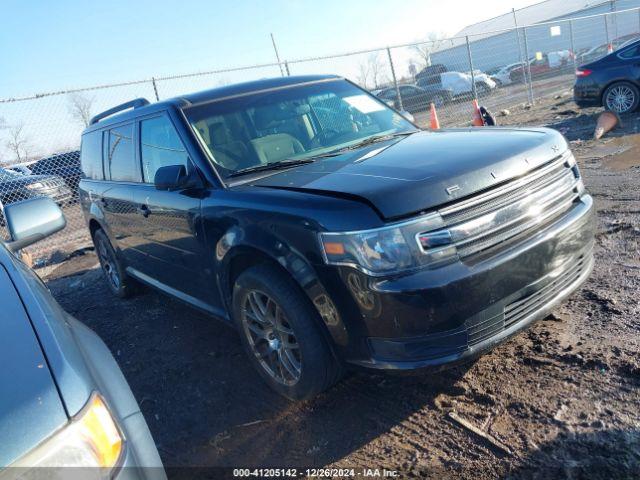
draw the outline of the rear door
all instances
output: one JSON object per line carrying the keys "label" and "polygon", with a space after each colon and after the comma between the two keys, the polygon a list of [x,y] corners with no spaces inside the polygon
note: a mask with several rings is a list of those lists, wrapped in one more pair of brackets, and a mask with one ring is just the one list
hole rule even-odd
{"label": "rear door", "polygon": [[127,265],[136,266],[144,263],[144,257],[140,253],[140,246],[136,244],[133,234],[135,230],[135,223],[139,221],[139,216],[134,199],[135,187],[141,184],[141,173],[135,156],[134,139],[134,133],[135,123],[129,122],[103,131],[103,139],[104,181],[101,189],[95,193],[93,201],[97,202],[111,233],[111,240],[115,247],[120,250],[122,257]]}
{"label": "rear door", "polygon": [[137,214],[136,228],[134,234],[137,246],[146,256],[146,262],[137,268],[141,273],[173,290],[208,303],[213,286],[207,268],[208,263],[203,250],[204,243],[198,230],[201,204],[201,197],[206,191],[199,187],[169,191],[156,189],[154,183],[155,174],[159,167],[174,165],[184,165],[189,175],[198,175],[181,139],[167,113],[140,118],[138,123],[139,141],[137,152],[142,168],[142,182],[136,189],[134,197]]}

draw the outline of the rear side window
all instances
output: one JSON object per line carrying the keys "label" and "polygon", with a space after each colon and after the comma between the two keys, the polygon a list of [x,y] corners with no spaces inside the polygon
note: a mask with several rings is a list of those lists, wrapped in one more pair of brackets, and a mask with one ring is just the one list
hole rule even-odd
{"label": "rear side window", "polygon": [[160,116],[149,119],[140,121],[140,133],[141,155],[143,174],[143,178],[146,183],[153,183],[156,171],[161,167],[175,165],[184,165],[187,171],[189,171],[188,158],[187,153],[171,121],[165,116]]}
{"label": "rear side window", "polygon": [[135,182],[139,181],[138,169],[136,168],[133,145],[133,124],[129,124],[111,129],[108,133],[107,147],[107,155],[105,161],[105,172],[110,180],[115,181]]}
{"label": "rear side window", "polygon": [[81,146],[81,168],[85,177],[89,179],[101,180],[103,179],[102,156],[102,131],[95,131],[84,135],[83,134]]}
{"label": "rear side window", "polygon": [[639,44],[626,49],[618,54],[619,57],[623,59],[627,59],[636,58],[640,56],[640,44]]}

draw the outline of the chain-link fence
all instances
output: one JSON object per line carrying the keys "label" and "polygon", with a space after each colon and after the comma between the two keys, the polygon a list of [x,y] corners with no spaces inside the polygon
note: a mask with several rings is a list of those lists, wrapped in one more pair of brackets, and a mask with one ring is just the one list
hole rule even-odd
{"label": "chain-link fence", "polygon": [[90,87],[0,100],[0,236],[7,237],[1,206],[33,196],[49,195],[63,207],[67,221],[67,228],[30,249],[35,257],[49,259],[59,251],[65,254],[89,243],[88,233],[77,200],[77,188],[81,175],[79,156],[80,135],[92,115],[137,97],[158,100],[231,83],[277,76],[328,73],[346,77],[398,108],[413,113],[418,124],[427,127],[430,103],[435,103],[442,126],[466,126],[471,122],[470,100],[476,98],[491,111],[498,111],[567,91],[573,86],[575,67],[603,56],[640,35],[640,7],[558,20],[508,29],[383,48],[219,70]]}

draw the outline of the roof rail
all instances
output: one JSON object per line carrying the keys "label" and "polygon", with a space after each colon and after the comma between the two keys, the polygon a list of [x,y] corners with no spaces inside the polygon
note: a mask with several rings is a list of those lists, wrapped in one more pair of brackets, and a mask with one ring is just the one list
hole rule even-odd
{"label": "roof rail", "polygon": [[101,113],[96,115],[90,119],[90,126],[105,118],[121,111],[132,108],[134,109],[145,106],[150,104],[150,102],[144,98],[139,98],[123,103]]}

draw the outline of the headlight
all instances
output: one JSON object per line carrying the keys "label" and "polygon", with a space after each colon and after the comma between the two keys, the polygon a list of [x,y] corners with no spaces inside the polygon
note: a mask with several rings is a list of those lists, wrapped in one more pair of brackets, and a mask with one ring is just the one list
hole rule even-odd
{"label": "headlight", "polygon": [[26,185],[26,189],[35,190],[43,189],[45,185],[40,182],[36,182],[28,185]]}
{"label": "headlight", "polygon": [[443,222],[439,214],[430,214],[411,221],[376,229],[350,232],[326,232],[319,234],[325,260],[327,264],[351,266],[371,275],[381,275],[401,272],[427,266],[434,266],[451,261],[457,258],[456,248],[451,243],[451,237],[446,230],[440,230],[436,233],[430,234],[429,232],[443,227]]}
{"label": "headlight", "polygon": [[[26,478],[56,478],[57,472],[62,478],[65,474],[64,470],[55,471],[56,468],[67,467],[84,467],[82,478],[94,478],[99,479],[110,478],[112,468],[116,466],[122,453],[124,440],[112,416],[101,397],[94,393],[85,407],[70,423],[41,445],[10,466],[26,468],[22,475]],[[37,470],[42,467],[48,467],[47,469]]]}

